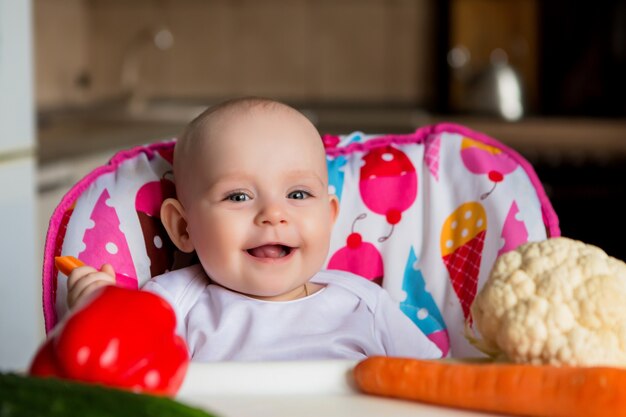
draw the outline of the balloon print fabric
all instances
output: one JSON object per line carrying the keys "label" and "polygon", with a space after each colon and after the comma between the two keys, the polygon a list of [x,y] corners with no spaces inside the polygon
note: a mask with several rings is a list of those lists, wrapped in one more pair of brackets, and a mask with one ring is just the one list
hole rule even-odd
{"label": "balloon print fabric", "polygon": [[[559,235],[558,221],[532,168],[523,158],[497,141],[458,125],[444,124],[425,127],[407,135],[375,135],[358,132],[346,135],[323,135],[322,139],[326,150],[330,192],[340,199],[340,212],[332,234],[326,267],[352,272],[385,288],[416,327],[449,356],[477,355],[477,351],[467,343],[463,335],[465,323],[471,323],[471,304],[498,255],[529,241]],[[123,285],[139,289],[148,279],[171,269],[175,250],[161,224],[159,216],[161,201],[175,195],[172,171],[172,158],[175,140],[142,146],[118,153],[108,165],[97,168],[72,188],[57,207],[50,222],[44,257],[44,313],[47,331],[66,313],[66,278],[54,268],[54,256],[60,254],[76,256],[95,267],[110,262],[124,278]]]}
{"label": "balloon print fabric", "polygon": [[352,272],[381,285],[388,290],[405,314],[448,356],[463,356],[479,354],[464,338],[464,325],[472,322],[471,305],[497,256],[531,240],[541,240],[559,233],[556,217],[532,168],[522,157],[494,139],[457,125],[446,124],[423,128],[411,135],[369,135],[359,132],[343,136],[326,136],[324,141],[327,151],[331,190],[340,198],[340,213],[334,230],[327,267]]}
{"label": "balloon print fabric", "polygon": [[[50,240],[52,235],[50,230],[47,244],[54,248],[54,253],[75,256],[87,264],[98,268],[105,263],[110,263],[116,271],[117,285],[135,289],[140,287],[149,279],[171,268],[174,254],[174,247],[160,221],[160,205],[165,198],[176,196],[172,175],[172,160],[173,142],[168,145],[159,143],[150,148],[141,148],[120,153],[106,166],[100,167],[78,184],[67,194],[66,199],[74,198],[61,216],[63,202],[57,207],[59,224],[54,246]],[[51,280],[55,303],[54,309],[44,307],[47,330],[58,319],[62,318],[68,310],[66,303],[66,277],[54,269]],[[46,290],[46,271],[44,267],[44,293]],[[54,215],[51,224],[55,221]]]}

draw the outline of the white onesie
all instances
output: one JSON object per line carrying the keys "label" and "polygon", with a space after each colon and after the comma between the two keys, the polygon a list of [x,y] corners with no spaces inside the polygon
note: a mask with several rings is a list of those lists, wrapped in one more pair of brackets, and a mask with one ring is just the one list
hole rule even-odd
{"label": "white onesie", "polygon": [[251,298],[210,283],[199,264],[153,278],[142,288],[162,296],[173,305],[177,315],[177,331],[187,342],[190,354],[194,361],[222,361],[346,359],[361,359],[374,355],[380,355],[422,358],[440,358],[442,353],[399,308],[386,291],[370,281],[347,272],[323,270],[310,280],[326,287],[307,297],[289,301],[265,301]]}

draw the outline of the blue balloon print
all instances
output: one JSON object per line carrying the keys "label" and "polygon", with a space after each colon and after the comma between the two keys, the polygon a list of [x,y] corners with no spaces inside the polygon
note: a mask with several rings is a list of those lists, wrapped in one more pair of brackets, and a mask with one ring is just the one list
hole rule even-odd
{"label": "blue balloon print", "polygon": [[428,335],[434,332],[446,329],[443,318],[439,310],[430,293],[426,290],[424,277],[419,269],[415,268],[417,260],[413,247],[412,246],[405,269],[403,281],[403,289],[407,295],[406,299],[400,303],[401,310],[420,328],[424,334]]}
{"label": "blue balloon print", "polygon": [[329,186],[332,186],[334,189],[334,193],[341,202],[341,197],[343,188],[344,180],[344,174],[343,167],[347,164],[347,159],[341,155],[336,157],[327,157],[327,163],[329,179]]}

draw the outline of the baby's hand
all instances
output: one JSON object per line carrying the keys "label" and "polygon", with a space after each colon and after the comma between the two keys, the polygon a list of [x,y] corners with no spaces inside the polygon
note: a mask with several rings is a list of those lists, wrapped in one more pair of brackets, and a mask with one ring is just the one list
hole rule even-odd
{"label": "baby's hand", "polygon": [[87,295],[99,288],[108,285],[115,285],[116,281],[114,269],[110,264],[104,264],[99,271],[92,267],[88,266],[81,266],[73,269],[68,278],[67,285],[67,303],[71,310],[77,303]]}

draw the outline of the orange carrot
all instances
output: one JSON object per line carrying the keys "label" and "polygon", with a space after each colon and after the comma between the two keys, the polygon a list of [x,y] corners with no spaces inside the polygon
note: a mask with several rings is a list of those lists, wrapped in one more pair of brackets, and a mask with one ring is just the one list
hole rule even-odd
{"label": "orange carrot", "polygon": [[72,272],[72,270],[80,266],[84,266],[84,263],[78,259],[72,256],[59,256],[55,258],[55,265],[60,272],[67,276]]}
{"label": "orange carrot", "polygon": [[371,357],[357,364],[354,370],[354,376],[358,387],[366,393],[412,400],[444,406],[511,415],[569,417],[626,416],[626,369],[606,367],[560,367],[545,365],[536,366],[532,365],[481,363],[453,363],[449,362],[386,357]]}

